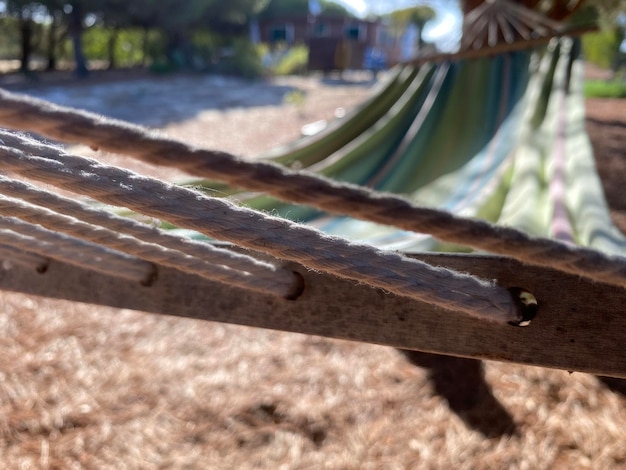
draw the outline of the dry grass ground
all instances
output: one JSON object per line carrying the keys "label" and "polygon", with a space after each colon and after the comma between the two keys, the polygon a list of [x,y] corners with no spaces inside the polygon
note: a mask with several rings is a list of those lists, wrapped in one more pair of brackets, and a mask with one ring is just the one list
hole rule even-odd
{"label": "dry grass ground", "polygon": [[[622,381],[601,379],[589,375],[513,365],[407,354],[390,348],[233,326],[158,316],[2,292],[0,325],[0,462],[4,468],[60,468],[362,469],[447,468],[468,469],[626,468],[626,390]],[[323,86],[316,81],[302,80],[296,84],[307,93],[303,109],[282,105],[215,111],[167,126],[167,131],[183,138],[250,155],[295,138],[302,123],[331,116],[337,106],[349,107],[364,97],[365,88],[345,85]],[[615,219],[626,230],[626,194],[623,189],[626,160],[626,107],[623,102],[590,100],[588,126]]]}

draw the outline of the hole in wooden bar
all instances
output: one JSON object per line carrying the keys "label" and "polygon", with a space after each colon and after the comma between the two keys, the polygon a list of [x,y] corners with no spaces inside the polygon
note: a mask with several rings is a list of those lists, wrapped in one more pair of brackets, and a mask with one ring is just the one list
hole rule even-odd
{"label": "hole in wooden bar", "polygon": [[521,314],[520,320],[508,322],[512,325],[523,327],[528,326],[537,314],[539,306],[536,297],[526,289],[518,287],[511,287],[509,290],[518,309]]}
{"label": "hole in wooden bar", "polygon": [[147,278],[141,281],[141,285],[145,287],[151,287],[157,281],[158,277],[158,268],[156,265],[152,265],[152,269],[150,273],[147,277]]}
{"label": "hole in wooden bar", "polygon": [[304,277],[299,273],[295,271],[292,271],[294,278],[294,282],[291,288],[290,292],[285,298],[288,300],[295,300],[301,296],[304,291],[305,285]]}
{"label": "hole in wooden bar", "polygon": [[37,265],[35,269],[38,274],[45,274],[48,270],[50,262],[50,260],[46,260],[46,262],[42,263]]}

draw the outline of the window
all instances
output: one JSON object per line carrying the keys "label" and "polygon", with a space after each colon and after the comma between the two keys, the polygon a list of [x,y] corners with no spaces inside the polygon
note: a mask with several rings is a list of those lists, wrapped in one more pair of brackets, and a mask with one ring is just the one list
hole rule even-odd
{"label": "window", "polygon": [[366,29],[367,25],[355,23],[350,25],[346,27],[345,33],[345,37],[348,39],[358,41],[366,41]]}
{"label": "window", "polygon": [[269,42],[281,42],[292,43],[294,40],[294,26],[289,23],[284,23],[286,24],[281,24],[271,27],[269,37]]}

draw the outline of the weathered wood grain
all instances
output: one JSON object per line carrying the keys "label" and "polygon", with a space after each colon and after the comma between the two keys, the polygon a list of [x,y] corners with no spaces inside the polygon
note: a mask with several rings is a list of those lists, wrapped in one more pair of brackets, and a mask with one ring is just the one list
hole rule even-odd
{"label": "weathered wood grain", "polygon": [[525,266],[506,258],[469,255],[422,254],[414,256],[427,262],[495,279],[504,287],[521,287],[533,293],[539,302],[538,316],[525,328],[486,322],[385,293],[379,290],[329,276],[317,274],[295,265],[289,266],[302,275],[305,285],[304,293],[294,301],[228,287],[170,269],[160,268],[157,281],[149,287],[51,261],[45,273],[38,272],[34,267],[14,266],[0,270],[0,289],[37,295],[163,314],[360,341],[458,356],[511,362],[626,378],[626,290],[589,281],[551,270]]}

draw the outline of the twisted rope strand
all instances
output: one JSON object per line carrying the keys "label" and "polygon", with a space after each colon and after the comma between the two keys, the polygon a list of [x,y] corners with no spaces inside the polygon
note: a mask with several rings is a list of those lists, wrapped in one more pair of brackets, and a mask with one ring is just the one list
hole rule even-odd
{"label": "twisted rope strand", "polygon": [[234,186],[267,193],[284,200],[308,205],[333,213],[343,214],[419,233],[430,233],[438,239],[512,257],[529,264],[548,267],[626,288],[626,258],[607,255],[588,248],[576,247],[545,238],[533,237],[513,228],[495,226],[485,221],[458,217],[446,212],[417,206],[399,196],[373,192],[365,188],[338,182],[305,172],[295,172],[271,163],[256,161],[245,161],[225,152],[194,148],[187,144],[158,135],[139,126],[56,105],[29,97],[24,97],[0,90],[0,123],[9,127],[33,130],[53,138],[76,143],[87,143],[93,147],[128,155],[153,164],[172,166],[202,177],[223,181]]}
{"label": "twisted rope strand", "polygon": [[[257,279],[246,281],[257,283],[260,288],[264,286],[269,291],[288,298],[295,296],[299,287],[299,281],[292,272],[261,260],[223,248],[216,247],[208,243],[202,243],[187,238],[175,236],[170,233],[106,211],[96,209],[77,201],[37,188],[32,185],[9,178],[0,175],[0,193],[26,201],[32,204],[51,209],[56,212],[68,215],[91,224],[105,227],[115,232],[128,234],[145,242],[162,246],[208,262],[216,266],[222,266],[249,274]],[[225,278],[221,282],[227,282]]]}
{"label": "twisted rope strand", "polygon": [[245,247],[271,254],[277,257],[298,262],[308,267],[385,289],[394,293],[486,319],[504,322],[518,320],[518,314],[509,292],[493,283],[443,268],[435,268],[425,263],[367,245],[352,243],[344,239],[329,236],[312,228],[236,206],[228,201],[209,197],[197,192],[138,175],[126,170],[106,166],[92,160],[67,154],[57,148],[24,139],[30,152],[52,158],[32,157],[14,148],[0,146],[0,153],[5,169],[29,178],[53,184],[61,188],[90,196],[99,201],[129,208],[147,215],[167,220],[181,227],[198,231],[212,237],[237,243]]}
{"label": "twisted rope strand", "polygon": [[156,271],[154,265],[118,252],[71,237],[48,230],[36,225],[25,222],[13,217],[0,217],[0,240],[4,243],[41,256],[59,260],[69,264],[93,270],[109,275],[148,285],[153,282]]}
{"label": "twisted rope strand", "polygon": [[[32,205],[19,200],[0,196],[0,214],[7,216],[12,216],[33,224],[38,224],[50,230],[62,231],[73,237],[81,239],[138,257],[138,258],[198,275],[206,279],[216,281],[265,293],[269,292],[273,294],[286,297],[290,296],[289,283],[278,283],[275,275],[270,283],[264,278],[257,279],[249,273],[234,270],[225,266],[215,265],[194,257],[150,243],[146,243],[131,237],[57,213],[45,208]],[[286,271],[292,281],[293,274]]]}

